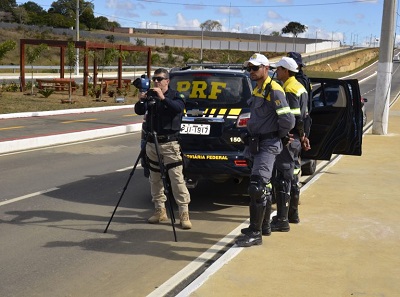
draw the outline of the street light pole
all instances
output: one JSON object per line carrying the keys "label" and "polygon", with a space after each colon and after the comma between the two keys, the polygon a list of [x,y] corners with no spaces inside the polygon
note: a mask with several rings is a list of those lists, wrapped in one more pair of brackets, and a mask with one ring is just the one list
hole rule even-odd
{"label": "street light pole", "polygon": [[[76,9],[76,41],[79,41],[79,0],[77,0]],[[78,75],[79,75],[79,48],[76,48],[76,61],[75,74]]]}
{"label": "street light pole", "polygon": [[388,132],[390,91],[392,83],[393,57],[393,50],[394,40],[393,38],[395,30],[395,23],[397,7],[397,1],[384,0],[384,3],[382,19],[380,45],[377,77],[376,82],[376,87],[374,107],[374,114],[373,119],[372,134],[379,135],[386,135]]}
{"label": "street light pole", "polygon": [[272,28],[273,27],[270,27],[268,28],[263,31],[260,30],[259,38],[258,51],[260,54],[261,50],[261,35],[267,31],[268,30]]}
{"label": "street light pole", "polygon": [[200,60],[202,64],[203,61],[203,26],[201,29],[201,47]]}

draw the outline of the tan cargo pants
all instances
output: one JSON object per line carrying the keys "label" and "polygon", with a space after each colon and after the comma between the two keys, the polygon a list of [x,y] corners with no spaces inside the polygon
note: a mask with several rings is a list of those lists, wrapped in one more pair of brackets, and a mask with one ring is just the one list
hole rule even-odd
{"label": "tan cargo pants", "polygon": [[[188,211],[188,205],[190,202],[190,194],[186,186],[183,173],[183,166],[181,165],[172,168],[168,170],[168,174],[171,184],[172,193],[179,208],[179,212]],[[149,179],[151,187],[152,200],[156,208],[165,207],[165,203],[167,199],[164,193],[164,187],[160,172],[157,172],[150,170],[150,175]],[[164,165],[182,161],[179,142],[175,141],[164,143],[159,143],[159,152]],[[154,143],[147,142],[146,149],[147,157],[153,162],[158,162],[158,159]],[[159,165],[151,164],[151,167],[159,169]]]}

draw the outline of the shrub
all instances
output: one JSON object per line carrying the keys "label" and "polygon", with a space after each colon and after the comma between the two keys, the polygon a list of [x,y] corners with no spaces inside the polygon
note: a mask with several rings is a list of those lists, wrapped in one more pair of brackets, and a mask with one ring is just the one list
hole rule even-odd
{"label": "shrub", "polygon": [[42,89],[38,91],[38,93],[45,97],[46,98],[47,98],[51,95],[52,95],[54,91],[53,89],[49,89],[45,88],[46,89]]}

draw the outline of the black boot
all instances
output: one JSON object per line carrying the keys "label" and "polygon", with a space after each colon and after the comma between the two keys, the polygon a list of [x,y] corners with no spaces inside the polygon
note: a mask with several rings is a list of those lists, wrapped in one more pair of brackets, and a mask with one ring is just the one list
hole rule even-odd
{"label": "black boot", "polygon": [[290,228],[288,218],[288,213],[290,196],[286,193],[282,192],[278,192],[276,196],[277,204],[277,219],[272,221],[270,225],[271,225],[271,231],[274,232],[286,232],[290,231]]}
{"label": "black boot", "polygon": [[272,203],[271,199],[267,199],[265,209],[264,217],[262,225],[262,235],[266,236],[270,236],[271,234],[270,215],[271,213]]}
{"label": "black boot", "polygon": [[289,223],[293,223],[296,224],[300,222],[298,210],[299,199],[300,193],[300,189],[297,187],[291,189],[290,201],[288,213],[288,219]]}
{"label": "black boot", "polygon": [[255,245],[262,245],[262,235],[261,228],[264,216],[265,211],[265,207],[261,202],[256,204],[250,204],[250,221],[254,223],[250,225],[249,232],[242,235],[237,238],[235,242],[239,247],[249,247]]}
{"label": "black boot", "polygon": [[254,208],[251,207],[251,205],[249,205],[250,221],[250,223],[248,227],[240,229],[242,234],[247,234],[255,230],[254,221],[254,219],[256,215],[254,212]]}

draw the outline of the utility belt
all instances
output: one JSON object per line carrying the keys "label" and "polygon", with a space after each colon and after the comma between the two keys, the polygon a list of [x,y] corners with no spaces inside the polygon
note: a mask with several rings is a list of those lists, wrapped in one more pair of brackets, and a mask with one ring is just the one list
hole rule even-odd
{"label": "utility belt", "polygon": [[[157,139],[158,143],[166,143],[174,141],[176,141],[179,139],[179,135],[177,132],[176,134],[162,135],[157,135]],[[148,135],[147,139],[149,143],[154,143],[154,136],[152,135]]]}
{"label": "utility belt", "polygon": [[277,133],[279,132],[271,132],[263,134],[258,134],[254,136],[258,136],[258,137],[260,141],[264,140],[269,139],[277,138],[279,134]]}
{"label": "utility belt", "polygon": [[276,138],[279,136],[278,132],[268,132],[270,133],[261,134],[257,134],[253,136],[249,136],[249,147],[250,153],[254,155],[255,154],[259,153],[260,149],[260,142],[267,139],[271,139]]}

